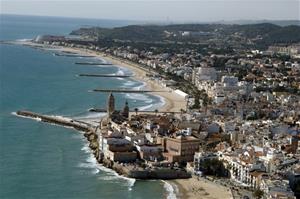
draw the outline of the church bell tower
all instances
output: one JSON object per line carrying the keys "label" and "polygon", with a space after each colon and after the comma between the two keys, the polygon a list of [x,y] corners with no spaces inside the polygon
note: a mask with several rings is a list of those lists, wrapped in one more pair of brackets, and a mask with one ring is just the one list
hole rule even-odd
{"label": "church bell tower", "polygon": [[110,93],[108,97],[107,106],[107,111],[109,118],[115,110],[115,99],[112,93]]}

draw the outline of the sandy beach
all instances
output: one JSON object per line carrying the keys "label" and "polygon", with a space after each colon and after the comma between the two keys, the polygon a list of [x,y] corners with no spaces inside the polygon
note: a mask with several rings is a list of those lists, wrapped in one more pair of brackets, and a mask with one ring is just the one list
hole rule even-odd
{"label": "sandy beach", "polygon": [[86,51],[88,55],[89,54],[98,56],[101,58],[103,58],[114,65],[118,66],[125,67],[133,71],[134,75],[133,78],[139,81],[145,82],[146,84],[146,88],[150,90],[154,90],[167,91],[165,92],[153,92],[152,94],[160,96],[164,98],[164,100],[165,104],[159,110],[159,111],[163,111],[180,112],[181,109],[185,110],[186,108],[186,100],[181,96],[175,93],[174,91],[161,85],[157,82],[150,79],[150,78],[146,77],[147,71],[136,64],[135,63],[125,62],[124,61],[109,55],[106,55],[102,53],[91,51]]}
{"label": "sandy beach", "polygon": [[199,178],[199,180],[195,177],[187,179],[183,179],[171,180],[170,183],[175,185],[177,187],[178,191],[177,196],[181,199],[221,199],[219,198],[225,199],[229,199],[233,198],[231,192],[228,188],[214,183],[205,179],[201,178]]}
{"label": "sandy beach", "polygon": [[101,52],[85,49],[69,47],[55,46],[47,46],[40,44],[38,44],[27,41],[26,42],[22,41],[21,44],[30,46],[34,47],[38,47],[46,49],[57,49],[61,51],[68,52],[76,53],[86,55],[98,57],[105,60],[114,65],[127,68],[131,70],[134,74],[133,79],[146,83],[146,89],[155,91],[153,90],[166,91],[164,92],[154,92],[150,94],[162,97],[164,100],[164,105],[158,109],[161,111],[180,112],[181,109],[186,110],[186,101],[184,97],[176,93],[169,88],[165,87],[145,75],[150,72],[136,64],[129,61],[124,61],[116,57],[109,55],[105,54]]}
{"label": "sandy beach", "polygon": [[[95,56],[105,60],[114,65],[127,68],[131,70],[134,74],[133,79],[146,83],[146,89],[152,90],[167,91],[163,92],[151,93],[154,95],[161,96],[164,100],[164,105],[158,110],[161,111],[180,112],[181,108],[185,110],[186,106],[186,102],[185,98],[179,95],[170,89],[163,86],[154,80],[153,80],[145,75],[150,72],[136,64],[128,61],[124,61],[118,58],[99,52],[78,48],[65,47],[57,46],[48,46],[37,44],[30,42],[23,42],[23,40],[21,44],[39,48],[44,49],[52,49],[67,52],[78,53],[78,54]],[[202,178],[201,177],[199,181],[197,178],[192,178],[188,179],[180,179],[168,181],[174,188],[172,195],[172,198],[176,193],[176,198],[189,199],[217,199],[221,198],[224,199],[228,199],[232,198],[231,192],[227,188],[209,181]]]}

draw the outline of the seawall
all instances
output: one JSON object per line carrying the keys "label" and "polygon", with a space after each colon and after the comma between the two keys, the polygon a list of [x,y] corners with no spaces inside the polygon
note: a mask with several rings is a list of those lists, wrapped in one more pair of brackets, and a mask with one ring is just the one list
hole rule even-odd
{"label": "seawall", "polygon": [[51,123],[67,127],[71,127],[77,130],[84,132],[84,135],[89,142],[89,146],[92,151],[94,156],[98,162],[103,164],[105,167],[110,168],[114,170],[121,175],[131,178],[140,179],[160,179],[164,180],[175,179],[183,179],[192,177],[184,170],[168,168],[169,167],[144,168],[135,163],[129,164],[114,162],[108,159],[104,158],[102,153],[99,148],[98,136],[93,126],[87,123],[82,122],[66,118],[54,116],[49,116],[36,113],[28,111],[16,111],[16,115],[35,119],[39,119],[43,122]]}

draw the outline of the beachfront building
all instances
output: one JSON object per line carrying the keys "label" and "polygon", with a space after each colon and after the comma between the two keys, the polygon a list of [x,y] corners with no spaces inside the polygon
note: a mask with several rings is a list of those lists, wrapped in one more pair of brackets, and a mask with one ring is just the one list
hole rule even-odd
{"label": "beachfront building", "polygon": [[164,156],[168,162],[192,162],[194,158],[194,154],[199,150],[200,142],[200,140],[192,136],[185,136],[181,135],[174,138],[169,137],[165,138],[163,143],[164,149],[165,152],[163,154]]}
{"label": "beachfront building", "polygon": [[289,185],[289,182],[286,180],[272,180],[268,177],[267,177],[263,179],[262,180],[260,185],[261,190],[263,190],[265,194],[265,198],[270,199],[278,199],[276,198],[285,199],[296,199],[295,195],[294,194]]}
{"label": "beachfront building", "polygon": [[154,162],[158,161],[162,161],[163,159],[162,153],[163,151],[162,145],[144,145],[140,146],[136,146],[137,150],[139,153],[141,159]]}
{"label": "beachfront building", "polygon": [[104,157],[112,161],[117,162],[132,162],[136,161],[137,157],[137,152],[133,151],[133,146],[131,142],[125,139],[121,138],[109,137],[105,137],[107,138],[103,138],[103,147]]}
{"label": "beachfront building", "polygon": [[255,178],[254,180],[252,175],[250,175],[250,169],[252,164],[248,161],[248,162],[241,161],[238,157],[234,156],[229,156],[223,155],[223,158],[222,158],[227,165],[227,168],[229,168],[230,174],[230,176],[232,180],[237,182],[242,185],[245,186],[255,187],[256,185]]}
{"label": "beachfront building", "polygon": [[205,86],[213,85],[213,82],[217,80],[217,74],[215,68],[209,67],[198,67],[200,68],[196,68],[193,70],[192,79],[193,84],[200,90],[203,90]]}
{"label": "beachfront building", "polygon": [[203,165],[205,161],[209,160],[218,159],[218,158],[217,154],[209,152],[205,153],[207,152],[196,152],[194,156],[194,172],[197,173],[201,173],[203,170]]}

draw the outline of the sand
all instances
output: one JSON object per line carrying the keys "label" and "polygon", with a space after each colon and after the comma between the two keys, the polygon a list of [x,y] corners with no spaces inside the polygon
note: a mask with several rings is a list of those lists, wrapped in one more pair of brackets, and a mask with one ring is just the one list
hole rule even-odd
{"label": "sand", "polygon": [[151,94],[162,97],[164,101],[164,105],[158,109],[159,111],[180,112],[181,109],[186,110],[186,101],[184,97],[176,93],[172,90],[171,89],[166,87],[155,81],[146,76],[147,73],[149,73],[148,71],[137,64],[133,63],[134,62],[126,61],[126,62],[116,57],[111,56],[103,53],[85,49],[78,48],[64,47],[59,47],[60,50],[68,52],[72,52],[81,54],[86,55],[90,55],[101,58],[106,60],[114,65],[124,67],[130,69],[134,74],[133,79],[147,83],[146,84],[146,88],[153,91],[157,90],[162,91],[167,91],[165,92],[155,92],[151,93]]}
{"label": "sand", "polygon": [[[46,49],[50,48],[58,49],[62,51],[78,53],[84,55],[90,55],[101,58],[106,60],[114,65],[124,67],[130,69],[135,74],[132,78],[146,83],[146,88],[150,90],[162,90],[167,92],[163,92],[151,93],[163,98],[165,103],[159,110],[160,111],[180,112],[181,109],[186,109],[186,102],[185,98],[179,95],[170,89],[163,86],[157,82],[149,78],[145,75],[149,72],[137,64],[129,61],[124,61],[116,57],[111,56],[100,52],[78,48],[65,47],[57,46],[48,46],[37,44],[27,41],[26,42],[22,41],[21,45],[26,45]],[[220,185],[215,184],[209,181],[202,178],[198,181],[197,178],[192,178],[188,179],[181,179],[168,181],[173,185],[175,184],[178,189],[177,198],[190,199],[220,199],[218,198],[227,199],[232,198],[231,192],[226,188]]]}
{"label": "sand", "polygon": [[203,178],[199,178],[199,180],[195,177],[188,179],[183,179],[171,180],[170,182],[175,184],[177,186],[178,190],[177,197],[183,199],[229,199],[233,198],[230,189],[226,187],[216,184]]}
{"label": "sand", "polygon": [[180,112],[181,109],[185,110],[186,108],[186,102],[185,98],[177,94],[169,88],[163,86],[157,82],[153,80],[148,77],[146,77],[147,71],[136,64],[129,62],[125,62],[117,58],[108,55],[100,54],[99,53],[100,57],[101,57],[113,64],[119,66],[125,67],[133,71],[134,75],[133,78],[139,81],[145,82],[146,84],[146,88],[153,91],[157,90],[162,91],[167,91],[165,92],[153,92],[152,94],[163,97],[165,102],[163,106],[159,109],[159,111],[163,111]]}

